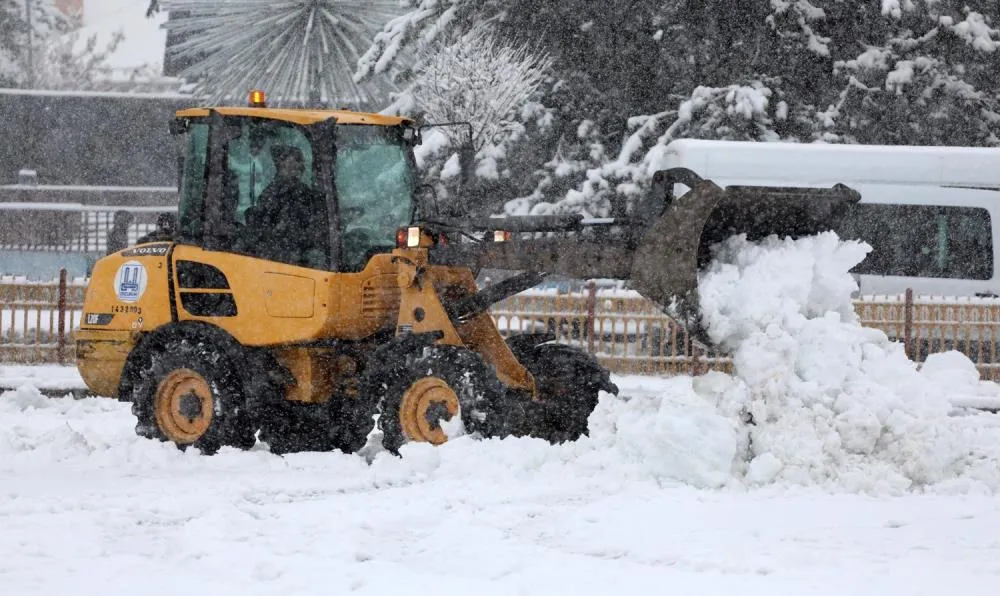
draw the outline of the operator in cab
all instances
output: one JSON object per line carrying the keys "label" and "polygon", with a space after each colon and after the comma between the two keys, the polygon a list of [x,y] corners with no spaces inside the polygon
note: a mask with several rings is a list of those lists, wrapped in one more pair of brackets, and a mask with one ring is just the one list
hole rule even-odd
{"label": "operator in cab", "polygon": [[256,234],[256,253],[260,258],[317,268],[325,267],[327,259],[327,211],[323,194],[301,181],[306,165],[301,150],[296,147],[283,145],[273,145],[271,149],[271,157],[276,166],[275,178],[261,194],[255,206],[247,210],[247,224]]}

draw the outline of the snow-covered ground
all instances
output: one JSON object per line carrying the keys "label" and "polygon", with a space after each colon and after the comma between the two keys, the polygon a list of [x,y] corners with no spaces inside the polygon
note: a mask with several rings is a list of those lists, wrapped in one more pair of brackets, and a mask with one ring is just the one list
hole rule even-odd
{"label": "snow-covered ground", "polygon": [[40,389],[85,389],[86,386],[75,367],[54,365],[18,365],[0,364],[0,388],[18,388],[28,385]]}
{"label": "snow-covered ground", "polygon": [[[992,594],[1000,583],[1000,501],[986,494],[863,494],[779,485],[749,490],[736,481],[721,489],[698,489],[719,463],[711,426],[696,422],[708,412],[692,408],[690,379],[661,380],[617,378],[628,401],[605,399],[595,416],[594,438],[556,448],[535,440],[477,441],[464,436],[439,448],[406,445],[402,459],[369,448],[364,455],[322,454],[271,455],[262,445],[248,453],[225,450],[211,458],[135,437],[127,405],[104,399],[43,399],[28,388],[4,395],[0,405],[0,594],[176,594],[190,589],[225,594],[389,594],[429,588],[437,594],[635,594],[640,593],[773,594]],[[980,425],[1000,443],[1000,420],[983,414]]]}
{"label": "snow-covered ground", "polygon": [[[460,435],[443,446],[405,445],[400,459],[381,450],[376,432],[360,454],[320,453],[275,456],[261,443],[249,452],[224,450],[212,458],[135,437],[128,406],[109,399],[44,399],[30,383],[0,396],[0,594],[174,594],[187,590],[248,594],[399,593],[428,588],[438,594],[608,594],[612,593],[799,594],[994,594],[1000,579],[1000,416],[956,407],[963,402],[1000,399],[1000,385],[980,381],[971,362],[958,353],[937,354],[919,370],[885,335],[857,324],[850,301],[853,281],[847,273],[868,247],[825,236],[749,245],[737,238],[723,246],[700,284],[705,321],[715,340],[733,349],[736,373],[674,378],[618,377],[620,397],[605,395],[590,419],[590,437],[557,447],[532,439],[480,440]],[[1,378],[30,371],[7,367]]]}

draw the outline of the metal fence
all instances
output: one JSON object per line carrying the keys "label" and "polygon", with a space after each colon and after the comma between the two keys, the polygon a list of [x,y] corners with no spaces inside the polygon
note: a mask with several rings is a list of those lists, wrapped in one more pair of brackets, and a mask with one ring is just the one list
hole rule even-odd
{"label": "metal fence", "polygon": [[13,277],[0,277],[0,362],[26,364],[55,363],[71,363],[75,357],[72,348],[73,330],[77,328],[81,319],[86,282],[82,280],[69,281],[64,269],[57,282],[36,283]]}
{"label": "metal fence", "polygon": [[117,237],[119,246],[132,245],[142,236],[154,230],[157,217],[160,213],[177,211],[175,206],[135,206],[121,207],[84,205],[77,203],[13,203],[0,203],[0,250],[87,253],[103,254],[107,251],[109,239]]}
{"label": "metal fence", "polygon": [[[490,312],[503,336],[526,332],[552,332],[560,342],[581,347],[594,355],[615,373],[660,375],[701,374],[709,370],[731,371],[731,359],[694,346],[684,331],[655,306],[632,291],[600,291],[592,284],[583,292],[567,293],[528,291],[495,304]],[[996,344],[1000,336],[1000,299],[915,296],[909,292],[897,296],[861,297],[854,302],[861,324],[883,330],[888,336],[903,343],[907,354],[917,362],[923,362],[928,354],[953,349],[963,352],[977,364],[983,378],[1000,381],[1000,357]],[[86,279],[68,280],[64,271],[58,282],[34,283],[15,278],[0,278],[0,363],[73,363],[74,355],[72,348],[73,332],[81,318]]]}
{"label": "metal fence", "polygon": [[[598,292],[592,284],[586,292],[570,294],[526,292],[499,303],[491,311],[503,335],[529,331],[546,331],[555,333],[558,340],[585,348],[611,370],[621,374],[694,375],[711,370],[732,371],[732,359],[694,346],[685,332],[653,304],[633,292]],[[966,354],[977,366],[983,379],[1000,381],[1000,355],[996,346],[1000,336],[1000,299],[917,296],[910,291],[896,296],[864,296],[853,301],[860,324],[882,330],[891,338],[902,343],[908,356],[920,364],[930,354],[954,349]]]}

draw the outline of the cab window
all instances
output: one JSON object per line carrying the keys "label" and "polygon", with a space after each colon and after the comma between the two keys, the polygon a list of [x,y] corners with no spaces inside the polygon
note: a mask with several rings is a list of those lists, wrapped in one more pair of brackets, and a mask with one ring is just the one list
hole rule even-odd
{"label": "cab window", "polygon": [[302,128],[289,123],[264,120],[244,119],[233,131],[233,137],[226,143],[226,159],[227,169],[223,182],[223,212],[231,219],[236,235],[233,249],[263,259],[316,268],[328,268],[328,222],[325,198],[315,183],[315,162],[311,141]]}
{"label": "cab window", "polygon": [[190,239],[196,239],[201,237],[204,205],[209,127],[207,123],[197,122],[190,124],[187,134],[187,148],[183,165],[180,187],[178,229],[180,237]]}
{"label": "cab window", "polygon": [[337,147],[334,176],[340,211],[343,269],[347,271],[360,271],[373,253],[391,251],[395,244],[395,231],[400,227],[408,225],[412,221],[414,180],[412,159],[408,148],[397,129],[385,127],[358,125],[345,125],[337,127]]}

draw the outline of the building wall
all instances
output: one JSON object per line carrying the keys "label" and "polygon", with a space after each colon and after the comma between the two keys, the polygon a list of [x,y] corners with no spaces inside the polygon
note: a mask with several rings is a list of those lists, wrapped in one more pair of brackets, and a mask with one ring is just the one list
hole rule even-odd
{"label": "building wall", "polygon": [[4,134],[0,136],[0,185],[16,183],[18,170],[28,169],[37,171],[37,183],[45,185],[131,186],[175,186],[177,179],[177,141],[168,133],[168,124],[175,111],[189,106],[193,100],[182,96],[73,92],[47,92],[0,89],[0,112],[5,119]]}
{"label": "building wall", "polygon": [[84,8],[83,0],[55,0],[55,6],[65,14],[71,16],[77,14],[81,15]]}

